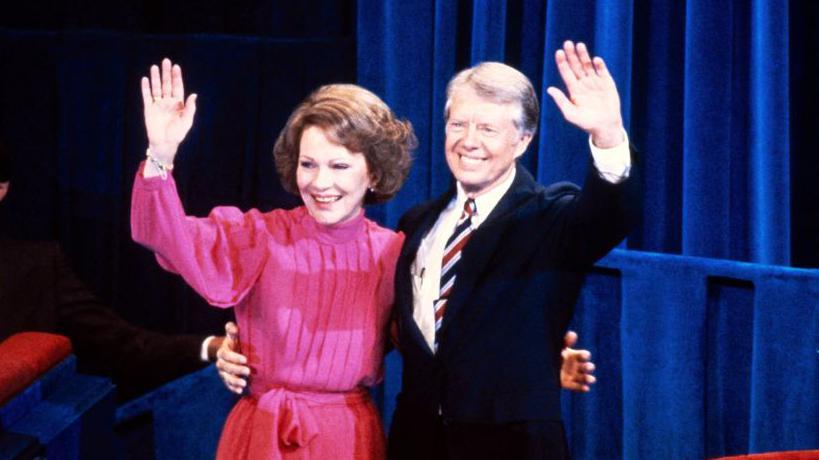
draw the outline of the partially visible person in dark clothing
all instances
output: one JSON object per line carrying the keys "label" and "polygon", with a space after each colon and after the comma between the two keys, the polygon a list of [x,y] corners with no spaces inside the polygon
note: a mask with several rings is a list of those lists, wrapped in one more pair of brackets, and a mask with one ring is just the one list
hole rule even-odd
{"label": "partially visible person in dark clothing", "polygon": [[[51,332],[66,336],[71,340],[77,359],[80,372],[110,376],[118,388],[119,400],[127,400],[166,382],[203,367],[214,353],[223,338],[192,335],[171,335],[154,332],[132,325],[117,315],[94,295],[73,272],[56,242],[25,241],[0,238],[0,341],[18,332],[31,331]],[[12,179],[12,156],[0,140],[0,203],[10,190]]]}

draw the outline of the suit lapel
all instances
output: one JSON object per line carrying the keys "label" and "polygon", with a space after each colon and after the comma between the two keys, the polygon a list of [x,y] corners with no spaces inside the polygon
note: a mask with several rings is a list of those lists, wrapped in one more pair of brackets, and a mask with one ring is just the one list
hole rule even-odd
{"label": "suit lapel", "polygon": [[480,311],[475,311],[469,304],[477,283],[486,271],[490,269],[490,261],[497,252],[505,231],[520,203],[524,200],[531,197],[537,184],[529,173],[518,164],[515,178],[512,185],[483,223],[475,231],[463,251],[452,293],[448,301],[440,332],[443,338],[439,344],[438,354],[445,354],[463,337],[447,337],[447,331],[455,321],[462,323],[480,316]]}
{"label": "suit lapel", "polygon": [[411,268],[423,239],[434,225],[442,211],[451,199],[455,192],[454,183],[450,190],[428,204],[427,209],[421,211],[415,221],[407,223],[408,228],[404,229],[407,233],[405,242],[402,248],[397,264],[395,290],[396,288],[395,306],[398,310],[398,314],[411,339],[420,347],[432,354],[422,333],[413,317],[413,289]]}

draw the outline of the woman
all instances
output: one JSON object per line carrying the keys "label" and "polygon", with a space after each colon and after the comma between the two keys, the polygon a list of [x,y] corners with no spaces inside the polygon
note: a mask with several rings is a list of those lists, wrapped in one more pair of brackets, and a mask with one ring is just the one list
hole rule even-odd
{"label": "woman", "polygon": [[290,211],[276,210],[265,214],[253,209],[245,214],[232,207],[216,207],[207,218],[186,217],[170,173],[178,146],[192,126],[196,96],[185,98],[181,70],[165,58],[161,70],[153,65],[150,78],[141,79],[149,148],[134,185],[131,220],[133,239],[154,251],[162,267],[179,274],[214,307],[235,307],[243,350],[256,370],[247,395],[231,410],[219,444],[217,458],[384,458],[384,436],[377,410],[365,391],[380,380],[386,325],[393,296],[393,272],[403,237],[364,218],[363,204],[388,201],[405,181],[416,140],[409,122],[399,120],[377,96],[355,85],[330,85],[319,88],[297,107],[279,136],[273,154],[283,187],[300,195],[305,205]]}

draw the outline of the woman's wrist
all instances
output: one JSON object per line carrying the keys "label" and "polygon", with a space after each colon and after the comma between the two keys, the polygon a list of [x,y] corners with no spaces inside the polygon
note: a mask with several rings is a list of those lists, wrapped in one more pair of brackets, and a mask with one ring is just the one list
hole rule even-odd
{"label": "woman's wrist", "polygon": [[146,151],[146,164],[143,170],[143,177],[148,178],[158,176],[162,177],[163,180],[167,179],[167,175],[173,170],[173,163],[165,161],[160,156],[155,154],[153,149],[150,146]]}
{"label": "woman's wrist", "polygon": [[178,148],[178,144],[154,144],[149,142],[146,153],[149,153],[164,164],[173,164]]}

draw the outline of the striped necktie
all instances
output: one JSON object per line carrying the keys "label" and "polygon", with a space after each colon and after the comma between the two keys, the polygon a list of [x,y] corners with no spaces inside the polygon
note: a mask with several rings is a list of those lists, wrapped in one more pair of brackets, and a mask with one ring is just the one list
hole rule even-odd
{"label": "striped necktie", "polygon": [[437,351],[439,337],[438,333],[440,329],[446,308],[446,304],[453,287],[456,276],[456,272],[455,268],[461,257],[461,251],[468,241],[472,232],[472,217],[476,212],[476,205],[474,199],[470,198],[465,201],[462,214],[451,237],[447,240],[442,261],[439,297],[434,303],[435,323],[435,334],[434,349]]}

